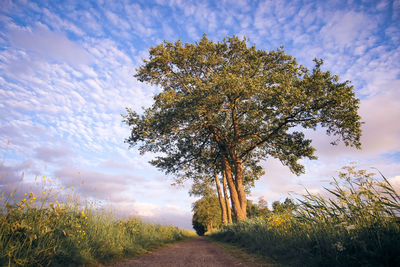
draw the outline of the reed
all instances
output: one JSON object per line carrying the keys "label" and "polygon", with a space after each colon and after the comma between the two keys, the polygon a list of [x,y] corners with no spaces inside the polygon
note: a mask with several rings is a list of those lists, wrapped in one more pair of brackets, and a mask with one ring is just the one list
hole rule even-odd
{"label": "reed", "polygon": [[224,227],[217,233],[213,235],[216,239],[237,244],[253,252],[275,259],[285,265],[308,266],[400,266],[400,198],[387,179],[381,173],[380,176],[358,169],[354,166],[346,166],[337,179],[333,179],[331,188],[325,188],[326,197],[308,192],[297,200],[297,209],[293,212],[274,213],[266,218],[258,218]]}

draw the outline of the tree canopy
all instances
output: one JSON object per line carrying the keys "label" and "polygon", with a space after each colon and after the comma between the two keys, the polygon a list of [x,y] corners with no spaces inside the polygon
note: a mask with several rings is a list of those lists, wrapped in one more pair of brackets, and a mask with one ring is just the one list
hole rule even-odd
{"label": "tree canopy", "polygon": [[195,202],[192,209],[193,213],[192,222],[193,227],[199,235],[203,235],[206,232],[214,228],[220,227],[222,222],[220,215],[221,211],[218,199],[216,195],[209,195],[203,197]]}
{"label": "tree canopy", "polygon": [[246,38],[242,40],[235,36],[226,38],[219,42],[213,42],[205,36],[194,44],[184,44],[180,41],[173,43],[165,41],[156,47],[151,47],[149,52],[150,56],[138,70],[135,77],[142,81],[162,87],[162,91],[154,96],[154,104],[141,115],[128,108],[124,120],[131,128],[131,134],[126,141],[132,146],[140,144],[140,152],[153,151],[161,154],[151,163],[167,172],[175,172],[186,168],[211,152],[215,153],[220,161],[221,171],[225,172],[235,215],[240,220],[246,218],[246,196],[244,186],[244,174],[247,167],[269,157],[277,158],[295,174],[304,173],[304,168],[298,161],[303,158],[315,159],[314,150],[310,140],[306,139],[302,129],[325,128],[328,135],[334,135],[346,145],[360,148],[361,124],[358,109],[359,102],[349,81],[340,82],[337,76],[322,70],[323,61],[315,59],[315,66],[311,71],[296,62],[294,58],[286,54],[282,48],[268,52],[263,50],[256,49],[255,45],[248,47]]}

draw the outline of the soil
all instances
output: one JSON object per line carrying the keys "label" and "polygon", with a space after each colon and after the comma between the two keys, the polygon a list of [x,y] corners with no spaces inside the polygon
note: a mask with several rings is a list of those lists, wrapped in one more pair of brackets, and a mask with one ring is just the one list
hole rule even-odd
{"label": "soil", "polygon": [[186,241],[167,246],[153,252],[140,257],[119,262],[109,266],[110,267],[144,266],[188,266],[192,267],[209,266],[221,267],[228,266],[262,266],[259,264],[249,263],[245,263],[238,259],[227,253],[220,247],[214,244],[205,238],[203,237],[196,237]]}

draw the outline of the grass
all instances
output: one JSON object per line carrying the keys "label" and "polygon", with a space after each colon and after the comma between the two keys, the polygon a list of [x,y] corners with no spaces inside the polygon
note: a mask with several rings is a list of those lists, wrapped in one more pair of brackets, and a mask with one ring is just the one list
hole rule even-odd
{"label": "grass", "polygon": [[40,194],[26,193],[21,200],[17,201],[15,197],[17,189],[2,192],[0,200],[1,205],[0,218],[0,266],[85,266],[111,262],[120,259],[137,255],[160,246],[164,244],[177,241],[193,235],[192,232],[171,226],[154,225],[143,222],[136,218],[122,219],[115,218],[111,213],[101,210],[94,203],[81,205],[77,199],[73,197],[64,202],[57,200],[57,190],[67,190],[63,187],[55,185],[49,178],[45,177],[41,181],[48,184]]}
{"label": "grass", "polygon": [[220,242],[213,238],[208,238],[208,236],[206,236],[211,242],[220,247],[226,252],[234,257],[239,260],[240,260],[240,262],[246,266],[259,266],[257,267],[264,266],[272,266],[276,267],[281,266],[275,262],[270,258],[268,258],[259,254],[251,253],[237,246],[235,246],[225,242]]}
{"label": "grass", "polygon": [[345,168],[338,178],[332,181],[333,189],[325,189],[329,197],[308,193],[299,199],[298,207],[295,212],[274,213],[269,217],[252,219],[224,227],[219,232],[214,234],[212,238],[240,246],[251,252],[271,258],[284,265],[297,266],[400,266],[400,198],[384,176],[378,177],[363,170],[358,170],[353,166]]}

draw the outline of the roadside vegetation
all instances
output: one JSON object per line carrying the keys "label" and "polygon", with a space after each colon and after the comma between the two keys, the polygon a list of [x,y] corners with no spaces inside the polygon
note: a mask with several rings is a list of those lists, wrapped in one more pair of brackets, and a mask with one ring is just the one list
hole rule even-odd
{"label": "roadside vegetation", "polygon": [[95,203],[81,205],[76,197],[71,197],[65,201],[58,199],[60,191],[68,190],[72,192],[72,188],[66,188],[62,186],[57,186],[50,178],[42,177],[43,191],[39,194],[31,192],[25,193],[20,201],[16,199],[19,192],[9,186],[8,190],[2,190],[0,201],[1,205],[0,218],[0,266],[71,266],[94,265],[140,254],[166,243],[177,241],[192,235],[191,232],[171,226],[154,225],[143,222],[136,218],[122,219],[115,218],[111,213],[100,209]]}
{"label": "roadside vegetation", "polygon": [[285,265],[298,266],[400,266],[400,197],[383,175],[380,177],[352,167],[345,167],[338,179],[334,179],[331,188],[326,188],[322,195],[309,193],[299,198],[295,206],[288,203],[280,206],[276,204],[274,211],[265,216],[260,216],[222,227],[219,231],[212,234],[212,238],[240,246],[251,252],[265,257],[269,257]]}

